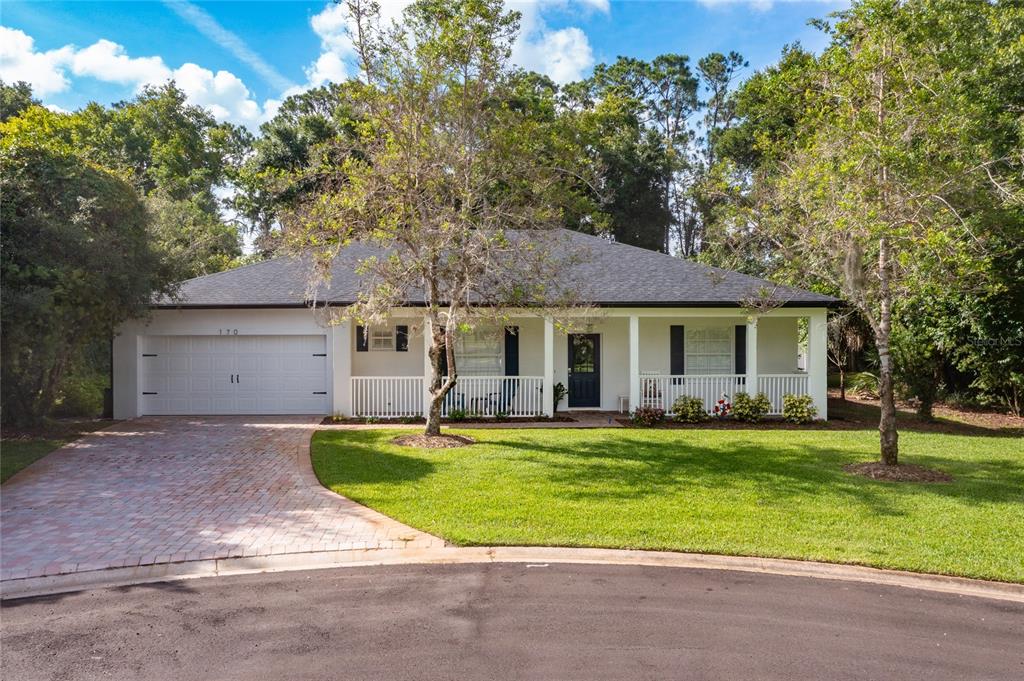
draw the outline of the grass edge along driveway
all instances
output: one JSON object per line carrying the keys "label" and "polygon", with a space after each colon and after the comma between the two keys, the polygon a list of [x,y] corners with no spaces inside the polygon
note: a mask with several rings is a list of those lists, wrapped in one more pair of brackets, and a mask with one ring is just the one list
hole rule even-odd
{"label": "grass edge along driveway", "polygon": [[323,430],[313,436],[312,462],[324,486],[401,521],[460,545],[532,545],[666,550],[816,560],[1024,583],[1024,442],[1012,437],[901,433],[901,461],[941,469],[955,476],[951,484],[880,483],[843,473],[843,464],[877,457],[877,433],[869,430],[839,431],[564,429],[462,430],[479,442],[469,447],[429,450],[392,445],[390,439],[407,430]]}

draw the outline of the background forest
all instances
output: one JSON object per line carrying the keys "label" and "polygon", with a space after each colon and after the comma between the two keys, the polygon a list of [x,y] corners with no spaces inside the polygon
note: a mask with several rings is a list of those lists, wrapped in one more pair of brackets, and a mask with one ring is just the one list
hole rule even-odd
{"label": "background forest", "polygon": [[[830,41],[819,55],[790,44],[770,68],[751,73],[741,53],[666,54],[647,62],[625,57],[597,66],[588,79],[560,86],[539,73],[519,72],[509,106],[528,113],[553,159],[573,149],[599,182],[564,180],[556,199],[564,227],[838,296],[849,303],[833,315],[829,349],[836,373],[854,372],[854,388],[877,393],[881,366],[891,362],[896,392],[927,416],[936,400],[1022,413],[1024,398],[1024,7],[1008,3],[866,0],[815,23]],[[0,222],[2,226],[2,414],[5,424],[29,425],[51,415],[97,415],[109,380],[109,341],[116,325],[143,312],[154,295],[173,294],[175,282],[272,257],[287,239],[291,215],[339,178],[337,152],[362,124],[362,84],[349,80],[291,96],[257,133],[215,120],[211,113],[191,105],[172,81],[110,106],[94,103],[68,114],[43,108],[25,83],[0,83]]]}

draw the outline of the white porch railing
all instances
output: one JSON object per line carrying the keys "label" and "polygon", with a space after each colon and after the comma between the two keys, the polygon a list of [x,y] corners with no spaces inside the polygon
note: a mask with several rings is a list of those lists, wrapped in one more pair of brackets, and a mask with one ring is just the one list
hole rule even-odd
{"label": "white porch railing", "polygon": [[642,406],[670,410],[673,404],[680,396],[697,397],[703,400],[706,411],[710,414],[718,400],[724,394],[731,398],[735,393],[746,390],[746,376],[742,374],[730,374],[728,375],[662,375],[641,377],[641,402]]}
{"label": "white porch railing", "polygon": [[783,408],[783,395],[789,394],[800,395],[805,395],[809,393],[809,379],[807,374],[769,374],[758,376],[758,382],[759,392],[766,393],[771,403],[772,407],[769,413],[775,415],[782,414]]}
{"label": "white porch railing", "polygon": [[[499,414],[511,417],[525,417],[542,415],[544,407],[542,391],[543,377],[531,376],[471,376],[459,378],[442,405],[442,416],[448,416],[451,411],[459,410],[469,416],[495,416]],[[422,416],[424,412],[424,379],[420,377],[386,377],[366,376],[351,378],[352,414],[358,417],[396,418]]]}
{"label": "white porch railing", "polygon": [[[727,375],[662,375],[641,377],[641,404],[646,407],[660,408],[668,411],[680,396],[698,397],[703,400],[705,408],[709,414],[723,394],[731,398],[738,392],[748,392],[746,375],[741,374]],[[770,415],[781,415],[783,408],[782,398],[784,394],[805,395],[809,393],[809,380],[807,374],[770,374],[758,376],[758,392],[764,392],[769,399],[771,406]]]}
{"label": "white porch railing", "polygon": [[418,376],[410,377],[351,377],[352,415],[360,417],[415,417],[423,415],[423,378]]}
{"label": "white porch railing", "polygon": [[543,377],[537,376],[460,376],[445,400],[442,410],[442,416],[448,416],[452,411],[459,410],[469,416],[494,416],[500,414],[511,417],[525,417],[543,415]]}

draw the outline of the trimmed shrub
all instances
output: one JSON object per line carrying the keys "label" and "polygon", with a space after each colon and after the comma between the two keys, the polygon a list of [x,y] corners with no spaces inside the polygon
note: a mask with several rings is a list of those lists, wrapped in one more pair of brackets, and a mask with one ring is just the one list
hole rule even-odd
{"label": "trimmed shrub", "polygon": [[449,411],[447,418],[451,421],[463,421],[467,418],[467,414],[464,410],[460,409],[453,409]]}
{"label": "trimmed shrub", "polygon": [[673,403],[671,411],[676,421],[688,423],[695,423],[702,422],[708,419],[709,417],[705,409],[703,400],[698,397],[681,396]]}
{"label": "trimmed shrub", "polygon": [[631,414],[631,420],[634,424],[644,426],[651,426],[662,421],[666,415],[663,409],[651,407],[639,407]]}
{"label": "trimmed shrub", "polygon": [[736,419],[747,422],[754,423],[761,421],[768,413],[772,407],[769,399],[766,394],[762,392],[753,397],[745,392],[739,392],[734,395],[732,406],[732,414]]}
{"label": "trimmed shrub", "polygon": [[816,408],[813,404],[812,396],[806,395],[801,395],[785,394],[783,397],[783,416],[785,420],[793,423],[802,424],[811,422],[817,414]]}

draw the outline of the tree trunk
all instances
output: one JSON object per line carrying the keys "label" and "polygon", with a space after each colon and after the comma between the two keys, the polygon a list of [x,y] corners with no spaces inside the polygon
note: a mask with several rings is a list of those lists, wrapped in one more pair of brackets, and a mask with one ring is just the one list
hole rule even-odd
{"label": "tree trunk", "polygon": [[879,386],[880,400],[880,421],[879,425],[881,462],[885,464],[894,466],[898,464],[898,437],[893,378],[892,358],[890,352],[891,320],[892,305],[890,280],[891,276],[890,247],[887,237],[883,237],[880,241],[879,258],[880,296],[880,317],[876,335],[876,340],[880,364]]}
{"label": "tree trunk", "polygon": [[[441,432],[441,416],[443,403],[447,395],[456,382],[456,366],[454,354],[454,339],[452,333],[447,327],[443,328],[435,322],[430,324],[431,344],[428,353],[431,365],[431,376],[429,390],[431,396],[424,434],[430,436],[439,436]],[[448,370],[447,377],[442,374],[442,354],[446,355]]]}
{"label": "tree trunk", "polygon": [[846,373],[845,368],[843,364],[839,364],[839,377],[840,401],[846,401],[846,390],[845,377]]}

